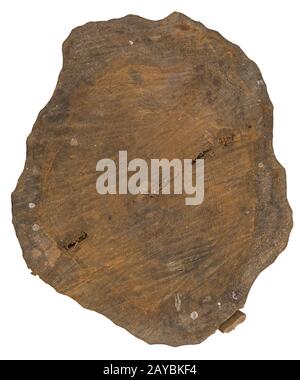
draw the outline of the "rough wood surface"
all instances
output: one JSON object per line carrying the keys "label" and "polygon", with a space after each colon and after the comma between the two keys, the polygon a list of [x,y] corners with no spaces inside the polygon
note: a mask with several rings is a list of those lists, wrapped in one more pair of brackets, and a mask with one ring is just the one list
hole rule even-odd
{"label": "rough wood surface", "polygon": [[[63,45],[63,68],[51,100],[40,113],[28,139],[26,164],[13,195],[13,221],[28,267],[59,292],[72,297],[83,306],[103,314],[138,337],[150,343],[178,345],[199,343],[217,330],[219,326],[243,306],[252,283],[263,269],[270,265],[286,246],[292,224],[291,211],[286,199],[285,171],[274,156],[272,145],[272,107],[259,69],[239,48],[215,32],[179,13],[174,13],[161,21],[151,21],[132,15],[116,20],[89,23],[73,30]],[[109,157],[117,160],[118,150],[127,150],[130,158],[192,158],[201,157],[205,159],[205,200],[200,206],[186,207],[182,195],[158,196],[110,195],[100,197],[94,188],[98,174],[94,168],[99,159]]]}

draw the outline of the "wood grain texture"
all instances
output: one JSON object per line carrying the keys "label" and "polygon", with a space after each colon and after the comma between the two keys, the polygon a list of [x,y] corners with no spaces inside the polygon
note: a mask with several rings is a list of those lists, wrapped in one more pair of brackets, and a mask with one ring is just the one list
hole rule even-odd
{"label": "wood grain texture", "polygon": [[[148,343],[161,343],[175,346],[199,343],[215,332],[223,322],[244,306],[250,287],[261,271],[271,264],[286,246],[292,225],[291,211],[286,198],[285,172],[274,156],[272,145],[272,108],[262,76],[255,63],[248,59],[239,47],[227,41],[219,34],[179,13],[174,13],[161,21],[152,21],[131,15],[116,20],[89,23],[73,30],[63,45],[63,65],[53,97],[39,115],[27,142],[27,158],[24,170],[12,195],[13,221],[28,267],[43,280],[60,292],[73,298],[86,308],[97,311]],[[205,158],[205,200],[200,206],[184,206],[184,195],[157,196],[111,195],[99,196],[95,187],[98,174],[95,169],[98,160],[107,157],[117,160],[119,150],[127,150],[130,158]]]}

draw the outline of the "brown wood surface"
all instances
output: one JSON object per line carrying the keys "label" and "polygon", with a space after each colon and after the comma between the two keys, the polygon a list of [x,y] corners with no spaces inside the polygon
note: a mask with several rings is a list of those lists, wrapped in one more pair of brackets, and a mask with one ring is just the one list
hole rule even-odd
{"label": "brown wood surface", "polygon": [[219,330],[223,333],[229,333],[235,329],[235,328],[246,320],[246,315],[242,312],[239,310],[238,310],[226,321],[219,327]]}
{"label": "brown wood surface", "polygon": [[[272,145],[272,107],[260,72],[255,63],[248,59],[239,47],[227,41],[217,33],[177,12],[162,20],[152,21],[131,15],[117,20],[89,23],[73,30],[63,45],[63,66],[53,97],[39,115],[27,142],[27,160],[13,196],[13,221],[28,267],[43,280],[60,292],[73,298],[83,306],[103,314],[138,337],[150,343],[162,343],[174,346],[199,343],[217,330],[219,326],[244,305],[249,289],[260,272],[274,261],[286,245],[292,224],[291,211],[286,199],[285,171],[274,156]],[[200,206],[185,206],[184,195],[136,196],[132,195],[100,196],[96,191],[96,162],[103,157],[117,159],[119,150],[127,150],[130,158],[192,158],[201,157],[205,159],[205,200]]]}

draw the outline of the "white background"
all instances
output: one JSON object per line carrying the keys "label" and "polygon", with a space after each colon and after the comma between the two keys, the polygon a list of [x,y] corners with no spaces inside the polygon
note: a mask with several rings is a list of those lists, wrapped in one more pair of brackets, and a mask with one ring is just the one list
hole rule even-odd
{"label": "white background", "polygon": [[[300,9],[298,0],[270,1],[253,0],[249,1],[200,0],[162,1],[123,0],[95,1],[90,0],[72,1],[61,0],[25,1],[1,1],[0,9],[1,67],[1,100],[1,186],[0,295],[0,359],[17,359],[300,359],[300,334],[299,329],[300,237],[298,221],[300,215],[299,160],[300,147],[299,102],[300,34],[299,19]],[[136,338],[101,315],[84,309],[68,297],[58,294],[37,277],[31,276],[21,255],[21,251],[11,223],[11,210],[10,195],[23,168],[25,157],[25,140],[30,131],[39,111],[51,97],[62,62],[61,46],[71,29],[86,22],[116,18],[132,13],[156,20],[164,17],[175,10],[180,11],[210,28],[218,30],[225,37],[241,46],[245,53],[259,65],[275,107],[274,146],[278,160],[286,167],[288,182],[288,197],[294,212],[294,226],[288,247],[275,263],[260,275],[251,290],[245,309],[248,320],[232,333],[225,336],[218,332],[200,345],[174,348],[162,345],[151,346]]]}

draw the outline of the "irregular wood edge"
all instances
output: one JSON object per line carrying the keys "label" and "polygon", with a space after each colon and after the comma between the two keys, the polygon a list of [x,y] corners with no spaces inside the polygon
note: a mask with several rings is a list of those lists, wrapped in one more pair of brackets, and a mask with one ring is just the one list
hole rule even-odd
{"label": "irregular wood edge", "polygon": [[[256,70],[260,73],[258,66],[245,54],[239,46],[223,37],[220,33],[206,27],[202,23],[193,20],[181,13],[177,12],[173,12],[168,16],[159,20],[151,20],[135,15],[128,15],[121,18],[104,21],[89,22],[75,28],[71,32],[62,45],[63,61],[63,65],[59,74],[57,83],[50,99],[42,110],[38,114],[38,116],[26,141],[26,159],[22,173],[19,178],[11,197],[12,203],[12,222],[22,250],[22,254],[28,268],[32,269],[28,263],[25,244],[20,238],[17,206],[15,198],[26,179],[29,177],[31,182],[37,181],[31,178],[27,170],[28,168],[33,166],[33,150],[35,139],[34,132],[44,112],[55,95],[60,85],[61,74],[68,58],[67,56],[66,47],[70,38],[75,32],[84,28],[90,24],[98,23],[100,24],[129,19],[140,20],[141,22],[154,23],[162,23],[183,21],[188,22],[203,28],[209,32],[214,33],[226,43],[236,47],[248,60],[252,62]],[[247,289],[243,296],[236,304],[236,312],[243,308],[245,304],[252,286],[257,278],[266,268],[270,266],[285,249],[288,243],[290,233],[293,226],[292,211],[287,199],[286,190],[286,172],[275,156],[273,145],[270,154],[270,160],[273,161],[273,168],[281,171],[282,178],[284,204],[281,209],[285,209],[285,213],[287,218],[285,237],[281,243],[264,264],[259,269],[256,265],[256,258],[253,256],[253,264],[257,268],[252,273],[251,279],[242,287]],[[149,336],[138,333],[137,334],[114,321],[112,317],[105,312],[100,312],[92,308],[88,305],[82,303],[70,295],[69,296],[86,309],[95,311],[103,315],[116,325],[127,331],[132,335],[144,341],[149,344],[159,344],[176,347],[178,346],[187,345],[187,343],[159,342]],[[210,329],[203,339],[189,342],[188,345],[193,345],[201,343],[218,330],[223,322],[231,318],[233,313],[229,315],[222,315],[215,324],[214,329]],[[45,283],[53,288],[60,294],[66,296],[67,294],[62,293],[54,284],[50,284],[45,277],[38,275]],[[273,111],[273,105],[266,90],[265,95]]]}

